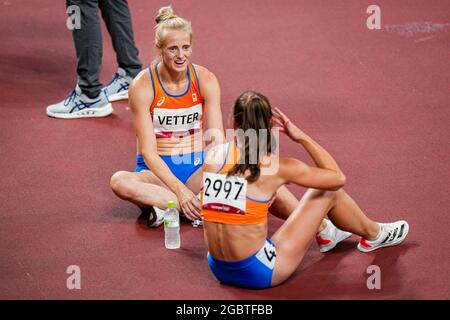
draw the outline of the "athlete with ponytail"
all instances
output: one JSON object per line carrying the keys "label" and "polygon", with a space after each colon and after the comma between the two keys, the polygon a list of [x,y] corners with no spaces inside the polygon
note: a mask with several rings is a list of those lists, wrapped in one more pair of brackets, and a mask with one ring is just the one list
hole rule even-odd
{"label": "athlete with ponytail", "polygon": [[[359,235],[361,239],[357,247],[361,252],[368,252],[384,247],[399,244],[406,238],[409,228],[407,221],[399,221],[392,223],[376,223],[368,218],[349,195],[342,188],[346,181],[345,176],[331,155],[315,141],[300,129],[284,114],[278,108],[272,109],[266,97],[253,91],[246,91],[235,102],[233,116],[236,129],[245,134],[238,134],[237,144],[233,142],[216,146],[209,151],[204,164],[203,189],[201,195],[201,211],[204,221],[204,236],[208,251],[208,263],[215,277],[222,283],[246,288],[259,289],[279,285],[291,276],[301,262],[313,239],[327,232],[328,226],[318,234],[319,227],[326,215],[340,229]],[[278,189],[289,182],[309,188],[295,209],[271,239],[267,239],[267,215]],[[298,159],[278,157],[272,151],[272,129],[274,125],[306,150],[316,165],[311,167]],[[246,134],[249,130],[256,134],[259,143],[251,143],[251,134]]]}
{"label": "athlete with ponytail", "polygon": [[111,177],[111,188],[120,198],[133,202],[149,215],[148,225],[152,227],[158,227],[163,221],[162,213],[170,199],[176,202],[178,210],[191,220],[200,219],[198,199],[194,196],[200,191],[201,181],[201,169],[204,159],[203,130],[207,128],[213,142],[222,142],[223,136],[222,115],[220,105],[220,89],[218,81],[214,74],[204,67],[191,63],[192,47],[192,30],[190,22],[174,14],[172,7],[161,7],[156,15],[155,43],[159,59],[136,77],[129,89],[129,101],[133,116],[133,122],[137,135],[137,164],[135,172],[118,171]]}

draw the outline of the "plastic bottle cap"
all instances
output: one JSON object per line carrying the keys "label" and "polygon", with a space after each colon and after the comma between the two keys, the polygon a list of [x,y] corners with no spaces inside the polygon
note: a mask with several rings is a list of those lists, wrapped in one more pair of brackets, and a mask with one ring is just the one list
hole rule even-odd
{"label": "plastic bottle cap", "polygon": [[168,201],[168,208],[175,208],[175,202],[173,201]]}

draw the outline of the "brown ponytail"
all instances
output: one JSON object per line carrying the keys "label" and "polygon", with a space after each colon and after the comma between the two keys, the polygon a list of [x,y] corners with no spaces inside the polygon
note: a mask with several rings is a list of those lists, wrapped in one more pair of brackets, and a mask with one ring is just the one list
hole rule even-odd
{"label": "brown ponytail", "polygon": [[250,175],[246,178],[248,182],[254,182],[260,177],[260,161],[266,154],[272,152],[272,138],[271,127],[272,111],[271,106],[267,98],[262,94],[252,91],[246,91],[237,98],[234,105],[233,117],[238,129],[238,144],[241,152],[241,156],[239,160],[228,173],[228,175],[244,174],[249,169]]}

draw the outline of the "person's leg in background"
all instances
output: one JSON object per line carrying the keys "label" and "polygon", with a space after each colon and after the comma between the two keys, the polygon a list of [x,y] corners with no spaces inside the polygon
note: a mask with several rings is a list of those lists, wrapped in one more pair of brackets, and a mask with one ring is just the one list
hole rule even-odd
{"label": "person's leg in background", "polygon": [[74,0],[66,0],[67,6],[76,5],[80,8],[81,18],[81,29],[74,29],[72,33],[76,51],[77,59],[77,64],[78,84],[84,94],[91,98],[97,97],[100,93],[102,85],[99,79],[102,63],[102,38],[100,22],[98,14],[98,0],[90,0],[86,1]]}
{"label": "person's leg in background", "polygon": [[102,91],[102,84],[99,79],[102,61],[102,40],[100,23],[98,13],[98,0],[66,0],[66,7],[73,6],[78,6],[80,17],[80,28],[74,28],[72,32],[77,58],[77,71],[78,79],[76,88],[67,99],[57,104],[52,105],[47,108],[47,114],[52,117],[63,118],[97,117],[106,116],[112,113],[113,109],[106,95]]}
{"label": "person's leg in background", "polygon": [[99,0],[99,6],[108,31],[111,37],[113,46],[116,53],[117,62],[119,69],[107,87],[108,95],[111,101],[114,101],[128,98],[128,87],[132,80],[142,70],[142,64],[138,56],[138,50],[135,45],[134,36],[132,26],[131,16],[127,0]]}

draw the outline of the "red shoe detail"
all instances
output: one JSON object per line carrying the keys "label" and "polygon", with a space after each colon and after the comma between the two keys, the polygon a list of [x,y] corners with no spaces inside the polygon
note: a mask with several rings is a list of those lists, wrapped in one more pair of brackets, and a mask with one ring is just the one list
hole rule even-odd
{"label": "red shoe detail", "polygon": [[330,240],[323,239],[321,236],[316,236],[316,240],[319,245],[326,245],[330,243],[332,241]]}
{"label": "red shoe detail", "polygon": [[366,240],[367,239],[361,238],[360,243],[362,247],[367,248],[371,248],[372,246],[367,243]]}

